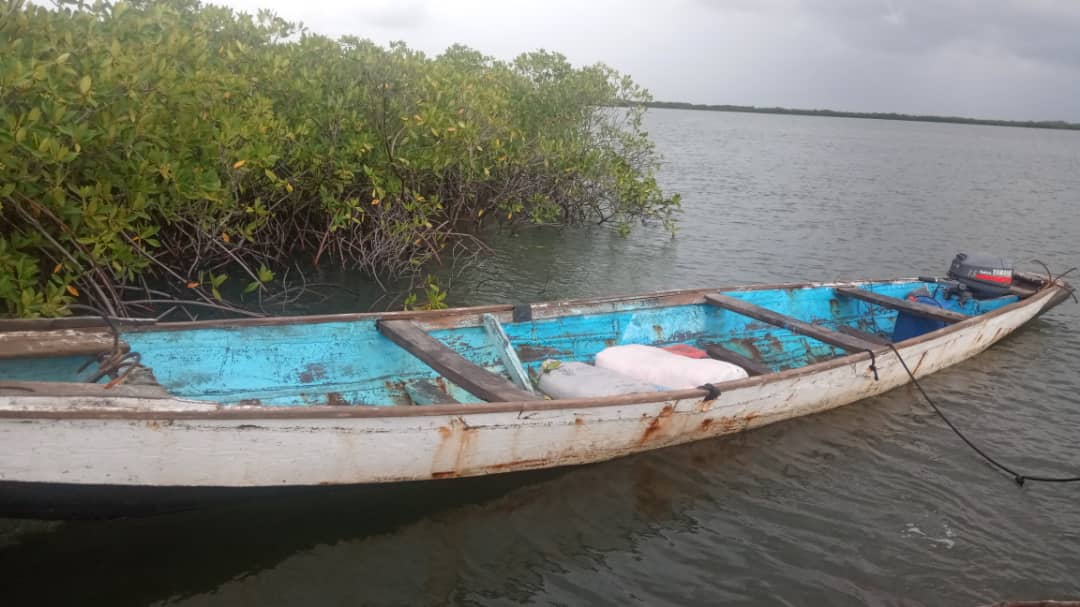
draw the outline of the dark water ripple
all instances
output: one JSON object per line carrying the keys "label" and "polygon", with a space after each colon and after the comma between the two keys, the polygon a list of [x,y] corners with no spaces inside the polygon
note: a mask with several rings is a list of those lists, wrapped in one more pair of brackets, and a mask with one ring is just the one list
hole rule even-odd
{"label": "dark water ripple", "polygon": [[[0,594],[6,604],[355,605],[465,604],[470,605],[973,605],[1009,598],[1080,598],[1080,485],[1029,485],[1020,489],[969,451],[914,393],[908,387],[849,407],[739,435],[567,471],[478,481],[433,491],[407,490],[392,500],[362,492],[309,496],[144,520],[65,524],[9,523],[0,534]],[[656,111],[649,118],[650,129],[667,159],[661,182],[684,195],[683,227],[677,240],[647,228],[624,240],[602,230],[527,230],[497,235],[498,254],[458,278],[457,304],[524,301],[739,283],[943,273],[956,251],[984,249],[1026,260],[1038,257],[1059,271],[1080,263],[1080,134],[1050,131],[802,117]],[[1020,470],[1058,474],[1080,473],[1080,329],[1080,306],[1067,304],[976,358],[923,381],[941,408],[979,444]]]}

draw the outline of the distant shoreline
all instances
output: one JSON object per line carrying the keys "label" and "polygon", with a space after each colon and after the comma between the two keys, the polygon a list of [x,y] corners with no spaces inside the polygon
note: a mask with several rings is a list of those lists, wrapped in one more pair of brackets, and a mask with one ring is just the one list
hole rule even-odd
{"label": "distant shoreline", "polygon": [[644,104],[651,108],[753,113],[835,117],[925,122],[967,124],[1065,130],[1080,130],[1080,124],[1063,121],[1024,121],[981,119],[951,116],[917,115],[894,113],[840,111],[823,109],[798,109],[794,108],[696,104],[683,102],[652,101]]}

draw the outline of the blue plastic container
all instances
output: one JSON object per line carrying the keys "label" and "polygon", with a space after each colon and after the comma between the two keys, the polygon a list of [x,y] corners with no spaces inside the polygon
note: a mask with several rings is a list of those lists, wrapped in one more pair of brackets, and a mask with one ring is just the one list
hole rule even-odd
{"label": "blue plastic container", "polygon": [[[900,311],[898,314],[892,337],[892,342],[897,342],[936,330],[946,326],[945,322],[916,316]],[[907,296],[908,300],[956,312],[964,313],[957,299],[948,298],[939,291],[933,295],[928,295],[924,290],[923,294],[912,293]]]}

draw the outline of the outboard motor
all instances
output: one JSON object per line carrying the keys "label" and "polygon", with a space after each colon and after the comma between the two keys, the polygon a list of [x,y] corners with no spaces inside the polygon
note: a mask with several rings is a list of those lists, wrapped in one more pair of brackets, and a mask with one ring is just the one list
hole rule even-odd
{"label": "outboard motor", "polygon": [[1013,281],[1013,263],[1005,259],[986,254],[969,254],[959,253],[953,260],[948,273],[949,277],[964,286],[978,299],[984,299],[1004,296],[1009,294]]}

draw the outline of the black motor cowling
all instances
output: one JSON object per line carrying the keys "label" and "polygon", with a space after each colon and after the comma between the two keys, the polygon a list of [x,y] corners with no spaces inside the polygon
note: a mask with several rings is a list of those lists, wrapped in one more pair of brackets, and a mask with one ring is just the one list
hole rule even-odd
{"label": "black motor cowling", "polygon": [[968,254],[960,253],[953,260],[948,273],[949,277],[961,283],[977,298],[990,298],[1008,295],[1013,282],[1013,264],[1010,260],[987,254]]}

